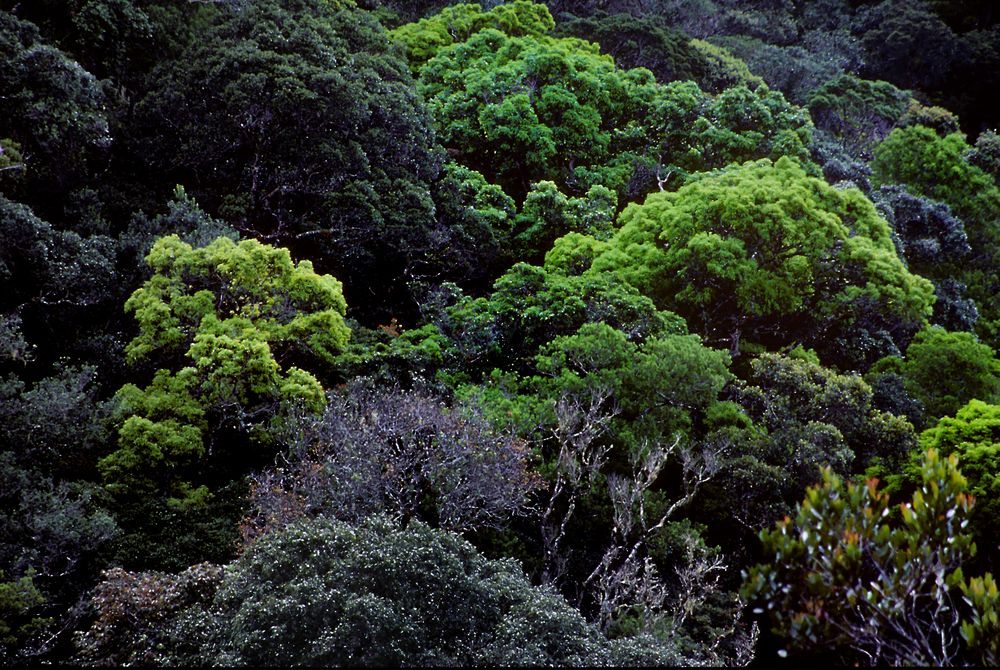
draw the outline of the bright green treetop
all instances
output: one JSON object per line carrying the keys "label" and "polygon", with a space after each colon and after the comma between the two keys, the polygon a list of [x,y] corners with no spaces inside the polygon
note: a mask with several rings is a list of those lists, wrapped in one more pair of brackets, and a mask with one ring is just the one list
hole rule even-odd
{"label": "bright green treetop", "polygon": [[628,134],[627,128],[636,128],[636,111],[652,93],[656,84],[648,69],[617,70],[611,57],[600,53],[598,46],[575,38],[554,38],[530,35],[518,38],[488,27],[442,50],[421,68],[418,86],[436,122],[442,144],[456,152],[459,161],[479,171],[521,200],[531,182],[556,178],[564,180],[578,167],[605,164],[613,151],[613,144]]}
{"label": "bright green treetop", "polygon": [[525,0],[516,0],[507,4],[501,4],[486,12],[478,4],[470,3],[457,4],[444,8],[437,14],[397,28],[390,32],[391,36],[405,45],[411,66],[416,71],[443,48],[452,44],[463,41],[482,29],[491,28],[512,36],[532,35],[537,36],[546,34],[554,28],[555,23],[546,5]]}
{"label": "bright green treetop", "polygon": [[211,332],[216,339],[226,333],[254,332],[282,357],[304,351],[328,362],[347,342],[349,332],[342,318],[346,310],[341,283],[332,276],[316,274],[310,261],[293,262],[288,250],[269,246],[252,239],[239,242],[223,237],[202,248],[194,248],[173,235],[159,239],[146,259],[155,274],[126,302],[126,311],[134,312],[141,332],[127,347],[128,358],[134,362],[154,354],[171,355],[190,348],[201,334],[203,347]]}
{"label": "bright green treetop", "polygon": [[294,264],[287,250],[248,240],[237,243],[225,237],[197,249],[172,235],[158,241],[146,259],[155,273],[126,303],[126,309],[135,313],[140,333],[126,348],[130,361],[149,360],[164,366],[145,389],[129,383],[118,392],[119,449],[101,460],[99,467],[113,492],[161,491],[189,501],[199,498],[187,483],[185,469],[200,461],[221,444],[230,449],[234,436],[267,441],[269,427],[297,405],[318,412],[325,404],[324,390],[316,377],[305,369],[330,364],[347,342],[350,333],[342,318],[346,309],[339,280],[315,273],[307,260]]}
{"label": "bright green treetop", "polygon": [[[972,519],[972,530],[986,551],[996,544],[995,539],[1000,531],[1000,405],[987,403],[980,400],[972,400],[951,417],[944,417],[933,427],[923,432],[920,437],[921,449],[933,448],[945,455],[955,454],[959,458],[963,472],[968,479],[970,492],[976,497],[976,506]],[[990,558],[996,552],[989,552]]]}
{"label": "bright green treetop", "polygon": [[[907,391],[924,405],[930,423],[941,416],[952,415],[971,399],[994,401],[1000,393],[1000,363],[989,345],[979,342],[974,334],[966,332],[950,332],[934,325],[919,332],[907,348],[905,359],[898,367]],[[893,365],[891,359],[887,363]]]}
{"label": "bright green treetop", "polygon": [[799,341],[818,348],[828,339],[823,333],[836,323],[850,323],[853,329],[886,327],[877,320],[889,320],[889,326],[912,331],[932,312],[933,288],[930,282],[909,272],[896,254],[888,226],[860,191],[838,190],[819,179],[809,177],[795,161],[783,158],[774,163],[763,160],[712,173],[672,193],[652,194],[643,205],[631,205],[619,216],[620,230],[594,263],[591,272],[614,271],[663,308],[675,310],[711,344],[728,343],[733,354],[738,354],[741,337],[772,346],[784,346]]}

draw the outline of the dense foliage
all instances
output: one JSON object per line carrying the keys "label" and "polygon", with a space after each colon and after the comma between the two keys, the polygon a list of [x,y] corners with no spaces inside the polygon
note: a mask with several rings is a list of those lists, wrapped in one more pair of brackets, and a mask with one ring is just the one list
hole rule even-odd
{"label": "dense foliage", "polygon": [[1000,660],[1000,595],[991,573],[1000,565],[1000,298],[1000,16],[987,2],[923,0],[482,0],[0,0],[0,656],[0,664],[165,665],[733,665],[750,663],[995,664]]}

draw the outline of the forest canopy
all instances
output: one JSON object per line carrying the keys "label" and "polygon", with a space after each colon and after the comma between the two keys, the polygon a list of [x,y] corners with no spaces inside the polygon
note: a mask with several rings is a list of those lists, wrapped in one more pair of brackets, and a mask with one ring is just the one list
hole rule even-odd
{"label": "forest canopy", "polygon": [[0,643],[0,664],[284,666],[563,665],[995,665],[999,662],[1000,396],[1000,14],[984,1],[535,0],[0,0]]}

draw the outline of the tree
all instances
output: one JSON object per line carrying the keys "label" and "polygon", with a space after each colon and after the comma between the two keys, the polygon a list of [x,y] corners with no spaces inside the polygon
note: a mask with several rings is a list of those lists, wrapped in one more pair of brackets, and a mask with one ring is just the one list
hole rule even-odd
{"label": "tree", "polygon": [[[575,38],[549,36],[547,30],[494,28],[492,24],[474,28],[444,12],[438,17],[396,30],[410,36],[454,28],[437,47],[413,46],[434,55],[424,62],[418,57],[419,88],[433,115],[442,143],[459,161],[483,173],[519,201],[523,201],[533,183],[548,180],[571,195],[582,195],[595,184],[610,188],[622,203],[667,184],[673,171],[680,181],[691,171],[722,167],[729,162],[788,154],[808,163],[809,122],[806,111],[788,104],[780,93],[755,85],[756,90],[736,85],[717,96],[707,95],[691,81],[660,85],[646,68],[622,69],[595,44]],[[513,3],[526,11],[529,4]],[[465,4],[454,12],[468,12]]]}
{"label": "tree", "polygon": [[651,298],[662,309],[674,309],[711,345],[725,344],[735,357],[743,340],[775,348],[801,343],[842,364],[863,365],[874,351],[831,351],[832,337],[841,334],[856,350],[866,335],[898,342],[915,330],[932,313],[932,284],[907,271],[897,255],[886,223],[862,194],[854,189],[838,190],[808,175],[793,161],[784,157],[775,163],[764,160],[710,174],[672,193],[653,194],[641,205],[630,205],[619,218],[620,229],[593,263],[590,273],[613,272]]}
{"label": "tree", "polygon": [[74,640],[76,650],[74,661],[86,664],[113,664],[117,665],[154,664],[161,659],[165,645],[172,643],[169,627],[171,621],[187,608],[210,603],[223,582],[223,567],[206,562],[189,567],[177,575],[154,572],[132,573],[118,567],[105,570],[100,581],[89,595],[88,604],[94,616],[89,629],[77,631]]}
{"label": "tree", "polygon": [[880,362],[875,369],[883,371],[896,371],[902,376],[906,391],[924,407],[926,425],[933,425],[938,418],[953,415],[971,399],[980,399],[989,402],[997,398],[1000,393],[1000,363],[989,345],[979,342],[974,334],[966,332],[949,332],[938,326],[931,326],[917,333],[907,349],[905,359],[891,358]]}
{"label": "tree", "polygon": [[542,181],[533,184],[524,201],[521,212],[517,218],[518,231],[515,238],[518,243],[520,259],[530,262],[539,262],[551,248],[556,239],[572,232],[589,235],[598,239],[606,239],[610,237],[617,208],[617,198],[616,193],[599,184],[590,187],[584,197],[568,197],[560,192],[556,184],[550,181]]}
{"label": "tree", "polygon": [[51,622],[45,619],[31,615],[32,608],[44,602],[44,598],[35,586],[32,572],[18,579],[6,581],[4,572],[0,570],[0,658],[7,662],[17,660],[19,648],[24,640]]}
{"label": "tree", "polygon": [[900,0],[893,0],[860,7],[853,20],[852,31],[859,39],[865,52],[860,74],[871,79],[885,79],[902,88],[921,90],[931,103],[954,111],[962,121],[964,131],[975,134],[987,127],[995,127],[997,117],[993,101],[986,95],[976,93],[996,90],[998,56],[995,50],[997,27],[985,25],[978,29],[961,31],[952,27],[933,11],[933,3],[911,3]]}
{"label": "tree", "polygon": [[898,521],[890,513],[888,494],[877,489],[877,479],[862,483],[845,482],[827,470],[820,485],[809,489],[794,518],[787,518],[760,535],[768,562],[753,566],[745,576],[743,592],[760,614],[766,613],[775,633],[785,639],[787,652],[834,659],[841,663],[944,665],[989,662],[996,643],[989,638],[997,628],[993,613],[999,596],[991,575],[966,580],[960,566],[977,552],[966,527],[973,502],[954,456],[947,459],[929,449],[921,467],[921,488],[913,494],[911,502],[900,506]]}
{"label": "tree", "polygon": [[90,338],[108,338],[97,328],[83,325],[104,315],[121,296],[122,288],[118,284],[115,240],[103,235],[82,236],[72,231],[60,230],[36,216],[32,209],[0,195],[0,280],[6,289],[0,299],[0,319],[10,334],[8,354],[0,359],[0,368],[23,373],[32,359],[41,376],[47,373],[46,366],[63,356],[77,356],[90,345]]}
{"label": "tree", "polygon": [[657,309],[651,300],[609,275],[583,273],[601,243],[587,236],[572,233],[560,239],[546,256],[546,265],[542,267],[521,263],[515,265],[496,281],[492,294],[479,298],[457,295],[447,297],[445,303],[437,307],[429,304],[429,320],[443,338],[443,363],[457,379],[477,380],[496,369],[529,373],[534,370],[534,360],[541,347],[561,335],[572,335],[585,323],[602,322],[625,333],[629,340],[638,342],[657,335],[670,333],[687,334],[686,326],[676,314]]}
{"label": "tree", "polygon": [[767,430],[768,436],[764,453],[770,452],[767,462],[787,470],[796,484],[794,494],[798,498],[806,487],[818,481],[821,467],[831,467],[836,474],[860,473],[877,464],[887,472],[895,472],[917,445],[916,433],[905,420],[875,408],[872,388],[858,374],[839,374],[812,361],[764,352],[752,360],[746,382],[738,382],[724,395],[742,405],[755,424]]}
{"label": "tree", "polygon": [[[527,193],[532,182],[555,179],[561,186],[573,178],[578,168],[598,168],[608,164],[635,131],[644,99],[648,99],[655,83],[649,70],[618,70],[609,56],[603,55],[595,45],[577,39],[511,35],[487,27],[464,40],[442,49],[420,69],[418,87],[434,118],[441,142],[460,162],[484,174],[520,202]],[[603,183],[616,191],[628,182],[632,164],[621,167],[629,171],[615,183]],[[579,178],[578,190],[584,191],[597,181]]]}
{"label": "tree", "polygon": [[228,221],[243,234],[288,247],[300,257],[312,258],[320,270],[346,279],[348,297],[364,318],[380,319],[397,310],[414,310],[405,281],[412,262],[435,250],[430,182],[439,175],[441,159],[434,146],[428,115],[414,89],[405,61],[393,50],[389,36],[373,16],[350,3],[258,0],[219,8],[214,21],[178,55],[161,63],[150,74],[146,94],[136,105],[130,150],[165,177],[160,189],[183,183],[208,213]]}
{"label": "tree", "polygon": [[901,186],[894,185],[880,187],[873,195],[874,201],[898,238],[900,254],[906,261],[911,270],[931,279],[945,278],[957,274],[963,260],[972,251],[963,222],[954,215],[948,205],[923,196],[914,195]]}
{"label": "tree", "polygon": [[[155,628],[157,635],[131,654],[129,658],[173,664],[374,666],[405,665],[672,664],[681,660],[676,651],[647,637],[608,641],[560,596],[532,586],[513,560],[487,560],[459,536],[414,522],[404,529],[384,518],[374,517],[357,526],[322,518],[301,521],[261,537],[224,571],[221,585],[206,605],[187,597],[192,605]],[[131,605],[147,599],[132,586],[122,599],[148,631],[150,614],[158,617],[176,601],[174,579],[167,582],[168,608],[160,606],[147,613]],[[120,659],[120,652],[103,641],[105,626],[96,626],[83,639],[87,646]],[[115,611],[105,596],[100,603],[111,619]],[[150,579],[141,575],[128,577],[137,586]]]}
{"label": "tree", "polygon": [[68,367],[28,384],[13,376],[0,377],[0,421],[6,427],[0,437],[0,634],[0,656],[11,662],[36,662],[51,658],[66,640],[74,619],[73,606],[99,570],[102,553],[120,530],[106,509],[107,495],[89,480],[94,476],[94,460],[107,441],[107,430],[102,425],[107,413],[101,405],[97,369]]}
{"label": "tree", "polygon": [[0,138],[17,141],[24,168],[24,175],[16,190],[46,218],[57,219],[62,213],[63,199],[49,197],[52,192],[72,192],[82,188],[92,160],[99,157],[111,142],[105,96],[97,79],[62,51],[42,41],[37,26],[6,11],[0,14],[0,90],[5,91],[5,115],[0,127]]}
{"label": "tree", "polygon": [[[970,529],[983,553],[981,557],[991,567],[997,564],[1000,553],[997,549],[995,538],[1000,526],[1000,482],[997,475],[1000,470],[1000,406],[974,398],[952,415],[943,417],[920,435],[920,449],[934,449],[944,456],[956,455],[969,482],[969,492],[976,498],[976,506],[972,512]],[[907,480],[913,480],[916,468],[911,468],[907,473]]]}
{"label": "tree", "polygon": [[439,179],[432,184],[432,194],[436,215],[436,225],[431,234],[438,242],[424,257],[413,259],[411,274],[418,280],[438,284],[448,281],[477,292],[485,288],[510,265],[514,255],[511,245],[516,213],[515,202],[498,186],[488,182],[482,174],[454,162],[445,163]]}
{"label": "tree", "polygon": [[843,74],[819,86],[810,96],[808,106],[810,114],[817,127],[828,131],[840,140],[851,154],[870,161],[872,148],[887,136],[906,109],[908,98],[906,93],[886,82],[863,80],[848,74]]}
{"label": "tree", "polygon": [[23,19],[35,23],[46,38],[65,51],[72,54],[81,65],[101,80],[112,79],[122,83],[136,74],[138,64],[145,65],[150,52],[163,36],[155,34],[158,28],[151,17],[158,14],[156,3],[139,3],[132,0],[70,0],[66,2],[51,0],[40,0],[29,5],[13,2],[13,13]]}
{"label": "tree", "polygon": [[443,8],[432,16],[400,26],[391,32],[391,36],[405,45],[409,62],[416,75],[420,68],[442,49],[456,43],[465,41],[474,34],[487,28],[498,30],[510,36],[541,36],[550,32],[555,24],[547,7],[543,4],[525,0],[516,0],[512,2],[497,5],[485,12],[478,4],[462,3]]}
{"label": "tree", "polygon": [[1000,213],[1000,191],[990,176],[967,160],[971,149],[960,132],[941,137],[932,129],[922,126],[912,126],[896,129],[876,147],[872,167],[874,184],[902,184],[913,193],[946,203],[965,224],[975,253],[982,254],[990,252],[981,246],[993,238],[992,226]]}
{"label": "tree", "polygon": [[899,253],[911,271],[931,280],[935,286],[934,312],[931,323],[953,330],[972,330],[979,318],[979,311],[974,300],[966,296],[967,286],[959,279],[965,275],[963,263],[972,252],[963,222],[954,215],[948,205],[923,196],[914,195],[901,186],[895,185],[889,186],[883,185],[870,196],[892,229]]}
{"label": "tree", "polygon": [[699,79],[698,84],[708,91],[719,93],[731,87],[742,85],[752,89],[764,84],[764,80],[749,70],[745,62],[736,56],[726,48],[705,40],[696,38],[691,40],[689,44],[705,61],[707,65],[705,74]]}
{"label": "tree", "polygon": [[704,93],[693,81],[679,81],[670,83],[660,88],[651,106],[651,116],[647,132],[648,150],[656,160],[660,190],[686,183],[689,174],[723,168],[728,165],[763,158],[774,160],[787,156],[796,159],[810,171],[815,171],[807,148],[810,143],[812,126],[806,111],[802,108],[789,104],[781,93],[762,85],[752,89],[744,85],[733,85],[715,96]]}
{"label": "tree", "polygon": [[1000,277],[997,273],[996,249],[1000,234],[1000,192],[991,176],[969,162],[970,148],[960,133],[954,133],[942,138],[929,128],[914,126],[896,130],[877,147],[872,165],[874,183],[896,183],[904,185],[910,192],[946,203],[964,224],[971,250],[959,279],[967,286],[969,297],[975,300],[980,316],[976,326],[977,333],[995,347],[1000,341],[1000,316],[995,296],[1000,285]]}
{"label": "tree", "polygon": [[980,169],[993,176],[995,182],[1000,188],[1000,136],[996,131],[986,130],[979,134],[969,156],[969,162]]}
{"label": "tree", "polygon": [[[540,542],[540,556],[533,556],[541,582],[555,584],[606,630],[641,630],[688,642],[712,659],[711,653],[697,643],[706,628],[729,641],[739,637],[730,599],[716,579],[722,569],[723,557],[702,542],[698,530],[677,525],[701,487],[715,475],[725,446],[704,438],[704,417],[713,410],[722,387],[731,379],[726,352],[706,348],[695,335],[664,333],[633,341],[624,332],[599,322],[583,324],[575,334],[558,336],[541,348],[535,360],[535,375],[520,377],[495,371],[484,385],[459,387],[459,395],[477,398],[498,422],[512,423],[535,443],[545,484],[536,496],[541,513],[537,528],[526,541]],[[689,608],[713,598],[712,612],[696,623],[689,619]]]}
{"label": "tree", "polygon": [[[757,79],[771,88],[782,93],[788,100],[800,105],[806,105],[812,92],[828,81],[847,71],[856,70],[858,57],[855,53],[857,49],[841,31],[824,29],[808,31],[801,27],[793,28],[800,34],[788,41],[776,39],[777,35],[770,33],[754,36],[739,29],[733,34],[711,36],[711,44],[732,54],[731,58],[736,59]],[[771,25],[775,23],[774,13],[766,19]]]}
{"label": "tree", "polygon": [[876,4],[859,13],[855,19],[854,32],[860,35],[867,55],[862,74],[870,79],[889,81],[902,88],[940,91],[958,61],[959,44],[953,31],[923,3],[916,5],[895,0]]}
{"label": "tree", "polygon": [[662,21],[650,16],[640,17],[623,14],[610,14],[604,11],[598,11],[586,17],[563,15],[552,34],[556,36],[574,36],[601,44],[602,51],[612,56],[619,67],[627,69],[642,67],[651,71],[658,82],[665,83],[672,81],[694,80],[703,88],[709,88],[706,83],[709,66],[706,56],[691,44],[691,40],[683,33],[666,25]]}
{"label": "tree", "polygon": [[350,336],[342,317],[347,308],[337,279],[315,273],[309,260],[294,264],[288,251],[249,240],[238,243],[223,236],[205,247],[195,248],[173,235],[160,239],[146,258],[155,274],[125,304],[135,315],[140,331],[125,349],[131,362],[151,360],[169,367],[159,369],[145,390],[129,383],[118,392],[118,449],[101,460],[99,466],[107,484],[117,493],[167,492],[182,499],[195,495],[181,475],[210,453],[220,465],[240,435],[266,441],[268,430],[278,423],[282,414],[298,404],[317,412],[325,403],[322,387],[314,375],[299,366],[329,365]]}
{"label": "tree", "polygon": [[323,515],[358,525],[368,516],[384,515],[404,525],[417,518],[433,526],[461,533],[505,526],[513,516],[526,514],[529,497],[539,482],[530,467],[527,445],[509,433],[494,430],[477,407],[464,403],[448,409],[441,399],[420,390],[380,389],[356,380],[344,393],[333,395],[322,418],[302,421],[292,428],[297,435],[292,451],[275,466],[253,477],[250,518],[244,524],[244,537],[248,539],[294,521],[296,517]]}

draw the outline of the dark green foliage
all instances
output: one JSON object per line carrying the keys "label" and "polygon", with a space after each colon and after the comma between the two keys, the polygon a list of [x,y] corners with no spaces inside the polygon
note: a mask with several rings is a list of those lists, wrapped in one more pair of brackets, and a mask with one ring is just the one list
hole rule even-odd
{"label": "dark green foliage", "polygon": [[21,578],[7,581],[4,572],[0,570],[0,660],[11,662],[18,660],[17,648],[24,644],[24,640],[45,627],[50,621],[30,614],[31,609],[44,602],[44,598],[33,583],[34,574],[30,572]]}
{"label": "dark green foliage", "polygon": [[954,216],[948,206],[925,197],[913,195],[902,186],[881,186],[873,195],[874,201],[899,240],[898,249],[911,271],[932,279],[943,278],[957,273],[963,260],[972,250],[967,237],[964,224]]}
{"label": "dark green foliage", "polygon": [[694,80],[704,88],[709,88],[706,74],[709,70],[709,64],[705,56],[692,46],[687,36],[652,17],[637,17],[626,14],[608,14],[602,10],[586,17],[562,16],[553,33],[556,36],[574,36],[600,44],[603,52],[612,56],[618,67],[627,69],[642,67],[651,71],[661,84],[676,80]]}
{"label": "dark green foliage", "polygon": [[1000,188],[1000,136],[994,131],[987,130],[981,133],[977,138],[968,158],[970,163],[993,176],[995,182]]}
{"label": "dark green foliage", "polygon": [[770,36],[758,38],[741,35],[726,35],[712,38],[712,43],[723,47],[745,63],[748,70],[774,90],[780,91],[790,100],[797,104],[807,104],[811,93],[825,82],[841,74],[851,61],[840,52],[847,40],[842,38],[836,39],[835,49],[825,49],[823,45],[810,44],[806,41],[801,45],[780,45],[766,42]]}
{"label": "dark green foliage", "polygon": [[976,134],[984,127],[996,125],[995,96],[997,81],[996,67],[1000,59],[996,49],[996,27],[970,31],[964,34],[955,33],[931,8],[930,3],[887,0],[859,10],[853,24],[853,32],[860,37],[866,54],[861,74],[867,78],[888,80],[900,88],[925,90],[932,101],[957,113],[966,131]]}
{"label": "dark green foliage", "polygon": [[122,264],[127,269],[131,268],[136,275],[135,288],[150,275],[145,259],[158,239],[170,235],[176,235],[184,242],[196,247],[203,247],[220,237],[228,237],[237,242],[239,234],[227,224],[210,216],[188,195],[183,187],[178,185],[175,189],[172,197],[166,204],[165,210],[152,216],[142,212],[135,214],[124,232],[119,237],[120,255],[128,258]]}
{"label": "dark green foliage", "polygon": [[[18,19],[8,12],[0,12],[0,90],[4,91],[4,115],[0,125],[0,138],[16,140],[25,167],[22,187],[29,195],[52,191],[65,192],[80,188],[90,160],[97,157],[111,142],[103,92],[96,78],[60,50],[43,42],[35,25]],[[61,199],[32,199],[32,204],[44,205],[43,216],[48,217],[60,211]]]}
{"label": "dark green foliage", "polygon": [[[762,558],[755,531],[784,518],[827,463],[839,474],[879,473],[897,496],[921,487],[913,425],[925,427],[924,444],[961,456],[981,504],[970,520],[981,546],[992,545],[997,532],[994,433],[1000,374],[993,351],[1000,343],[1000,161],[996,133],[1000,24],[983,3],[891,0],[485,0],[480,4],[425,0],[0,0],[0,663],[169,664],[746,664],[755,654],[755,630],[742,621],[737,574]],[[934,631],[957,662],[997,662],[1000,599],[994,580],[955,577],[944,591],[917,578],[884,600],[906,616],[884,615],[874,662],[941,660],[907,651],[899,626],[936,624],[935,603],[948,603],[955,618]],[[843,640],[824,642],[856,575],[867,589],[876,577],[848,561],[861,503],[833,521],[829,542],[809,547],[839,567],[828,579],[782,555],[770,600],[793,615],[796,660],[871,661]],[[916,535],[877,530],[868,554],[898,557],[886,585],[932,562],[948,512],[902,552]],[[867,495],[827,480],[840,501]],[[977,569],[996,563],[992,547],[978,556]],[[834,596],[805,595],[815,579]],[[768,662],[773,635],[756,651]]]}
{"label": "dark green foliage", "polygon": [[[1000,191],[990,176],[968,161],[970,148],[961,134],[954,133],[942,138],[931,129],[920,125],[895,130],[877,147],[872,165],[874,181],[878,184],[900,183],[913,192],[946,203],[965,223],[974,247],[980,242],[994,241],[985,233],[1000,214]],[[977,253],[988,253],[986,249],[976,249]]]}
{"label": "dark green foliage", "polygon": [[870,182],[871,170],[867,163],[851,155],[836,138],[826,131],[818,129],[813,134],[813,140],[810,148],[812,160],[816,162],[821,168],[823,176],[829,183],[842,187],[856,187],[871,198],[872,188]]}
{"label": "dark green foliage", "polygon": [[906,262],[910,270],[932,280],[935,285],[935,303],[931,323],[952,330],[972,330],[980,316],[976,302],[966,295],[966,286],[959,278],[965,276],[964,262],[971,254],[972,248],[968,241],[964,224],[952,214],[948,206],[925,197],[914,195],[900,186],[881,186],[872,196],[873,200],[892,228],[900,255]]}
{"label": "dark green foliage", "polygon": [[475,290],[484,288],[498,276],[511,262],[513,255],[510,244],[515,222],[515,202],[498,186],[487,182],[482,174],[454,162],[449,162],[444,166],[439,179],[432,184],[432,193],[436,214],[436,224],[431,232],[436,244],[423,257],[414,259],[410,274],[416,278],[436,284],[450,281]]}
{"label": "dark green foliage", "polygon": [[828,466],[840,474],[859,473],[874,465],[880,465],[887,471],[896,471],[916,445],[916,436],[911,425],[895,415],[875,409],[872,389],[860,376],[836,374],[814,362],[772,354],[762,354],[751,363],[751,375],[746,383],[737,384],[729,393],[733,399],[741,404],[752,419],[768,431],[768,462],[786,468],[798,486],[795,496],[799,497],[806,486],[817,481],[820,467]]}
{"label": "dark green foliage", "polygon": [[905,127],[919,125],[934,129],[937,133],[943,137],[960,131],[958,118],[949,110],[935,106],[925,106],[912,99],[908,103],[906,110],[897,121],[898,127]]}
{"label": "dark green foliage", "polygon": [[995,6],[988,0],[930,0],[929,4],[935,13],[940,16],[956,33],[978,28],[984,28],[997,23],[1000,19],[995,10]]}
{"label": "dark green foliage", "polygon": [[690,432],[694,424],[716,400],[723,386],[731,379],[728,356],[725,352],[706,348],[698,336],[673,334],[653,337],[639,344],[629,342],[626,334],[603,323],[591,323],[583,325],[576,334],[556,338],[542,348],[536,360],[539,376],[531,382],[536,394],[554,403],[562,397],[586,398],[607,397],[619,417],[612,422],[608,437],[626,447],[637,448],[641,441],[668,442],[676,431]]}
{"label": "dark green foliage", "polygon": [[7,1],[3,5],[13,5],[12,10],[18,17],[36,23],[47,40],[67,52],[86,69],[102,79],[109,77],[128,80],[137,64],[145,64],[162,35],[156,34],[156,18],[161,3],[131,0],[37,0],[29,3]]}
{"label": "dark green foliage", "polygon": [[969,162],[970,148],[959,132],[942,138],[929,128],[915,126],[896,130],[877,148],[872,166],[876,183],[900,183],[913,193],[946,203],[963,222],[972,249],[957,279],[967,286],[968,296],[974,300],[980,316],[975,329],[984,340],[996,347],[1000,315],[997,311],[1000,305],[995,298],[1000,282],[997,272],[997,246],[1000,241],[1000,190],[991,176]]}
{"label": "dark green foliage", "polygon": [[148,641],[146,647],[159,662],[270,666],[309,665],[341,666],[460,665],[608,665],[629,661],[641,664],[672,664],[681,660],[675,650],[647,639],[608,641],[559,596],[531,586],[515,562],[487,560],[460,537],[413,522],[405,530],[377,517],[357,527],[326,519],[306,520],[262,537],[228,568],[211,606],[194,606],[171,619],[168,642],[157,649]]}
{"label": "dark green foliage", "polygon": [[0,277],[4,290],[0,298],[0,317],[10,335],[10,347],[0,359],[0,370],[24,371],[26,364],[35,359],[35,363],[42,371],[58,357],[86,352],[92,345],[89,338],[105,339],[103,355],[112,358],[116,352],[112,334],[102,330],[99,323],[87,323],[102,318],[124,295],[116,277],[116,245],[111,238],[101,235],[81,236],[74,232],[59,230],[39,218],[26,206],[12,201],[0,194]]}
{"label": "dark green foliage", "polygon": [[413,260],[434,249],[429,182],[437,176],[440,161],[434,152],[427,116],[413,89],[405,62],[394,54],[387,34],[371,15],[345,3],[259,1],[222,9],[216,22],[174,60],[163,62],[150,74],[152,85],[137,107],[144,133],[133,146],[174,184],[181,182],[209,213],[222,217],[239,230],[290,246],[298,255],[315,259],[320,269],[344,277],[351,301],[368,319],[398,308],[412,309],[403,278]]}
{"label": "dark green foliage", "polygon": [[841,75],[816,88],[809,97],[808,109],[816,126],[831,133],[855,156],[870,161],[872,149],[885,138],[905,111],[908,98],[907,94],[888,83],[863,80],[850,75]]}
{"label": "dark green foliage", "polygon": [[714,93],[720,93],[729,88],[737,86],[744,86],[752,90],[765,84],[764,80],[751,72],[744,61],[734,55],[724,47],[701,39],[692,39],[690,44],[704,59],[707,65],[705,74],[700,78],[699,86],[703,86],[705,90]]}
{"label": "dark green foliage", "polygon": [[122,496],[113,497],[106,505],[122,531],[106,548],[108,563],[132,570],[146,570],[179,571],[196,562],[207,561],[221,563],[232,559],[241,547],[239,525],[246,513],[249,486],[243,478],[230,483],[214,486],[208,495],[183,490],[188,497],[182,502],[168,494],[151,494],[130,499]]}
{"label": "dark green foliage", "polygon": [[710,541],[717,542],[731,555],[753,555],[755,529],[771,524],[788,514],[807,487],[819,481],[822,467],[830,467],[841,474],[858,473],[874,467],[886,473],[897,472],[918,443],[912,424],[890,412],[900,408],[880,406],[878,392],[858,376],[837,374],[817,364],[815,358],[796,348],[790,356],[763,353],[751,362],[745,381],[737,380],[721,394],[727,401],[708,413],[714,432],[709,435],[721,445],[720,471],[698,496],[694,517],[708,526]]}
{"label": "dark green foliage", "polygon": [[50,376],[28,384],[13,376],[0,378],[0,422],[5,429],[0,441],[0,451],[7,453],[21,465],[40,469],[59,478],[79,478],[94,474],[94,459],[109,435],[103,423],[108,409],[101,403],[98,370],[92,367],[62,367]]}
{"label": "dark green foliage", "polygon": [[902,2],[898,1],[880,3],[861,13],[856,30],[864,35],[863,43],[869,58],[866,62],[866,75],[873,79],[885,79],[905,89],[918,88],[936,91],[944,84],[956,59],[959,45],[954,33],[930,11],[925,3]]}
{"label": "dark green foliage", "polygon": [[602,185],[591,186],[583,197],[566,197],[551,180],[533,184],[524,201],[521,211],[516,220],[518,231],[515,238],[518,252],[517,257],[529,262],[540,262],[553,245],[556,239],[571,233],[587,235],[599,240],[605,240],[610,237],[617,208],[617,198],[615,193]]}
{"label": "dark green foliage", "polygon": [[102,490],[82,478],[92,476],[94,460],[107,434],[100,422],[104,412],[96,398],[96,370],[69,368],[28,386],[14,377],[0,378],[0,470],[0,574],[0,622],[1,629],[0,657],[8,661],[39,659],[51,651],[53,641],[62,638],[68,624],[66,612],[97,572],[101,553],[118,532],[115,520],[103,509],[108,501]]}
{"label": "dark green foliage", "polygon": [[786,156],[796,159],[811,172],[815,169],[809,159],[808,146],[811,139],[811,124],[805,110],[788,103],[780,93],[761,85],[752,90],[742,85],[731,86],[717,96],[707,95],[692,82],[674,82],[661,88],[653,102],[647,135],[658,164],[657,175],[661,188],[666,185],[673,187],[683,184],[689,175],[761,158],[776,160]]}
{"label": "dark green foliage", "polygon": [[935,299],[934,313],[930,321],[934,325],[939,325],[947,330],[956,331],[973,331],[979,319],[979,310],[974,300],[966,295],[967,288],[965,284],[955,279],[946,278],[935,283]]}

